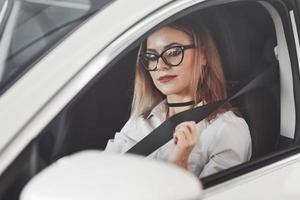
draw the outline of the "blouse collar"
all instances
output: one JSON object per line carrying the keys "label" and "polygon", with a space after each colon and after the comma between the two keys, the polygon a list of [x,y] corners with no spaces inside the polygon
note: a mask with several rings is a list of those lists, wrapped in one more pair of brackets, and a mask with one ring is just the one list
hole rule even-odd
{"label": "blouse collar", "polygon": [[[153,116],[157,117],[163,121],[167,120],[166,119],[166,116],[168,108],[166,99],[165,99],[159,103],[159,104],[154,107],[150,113],[146,118],[146,119],[150,119]],[[204,105],[203,101],[199,102],[196,106],[197,107]]]}
{"label": "blouse collar", "polygon": [[150,119],[153,116],[157,117],[163,121],[166,120],[166,115],[168,107],[167,106],[166,99],[165,99],[159,103],[159,104],[155,106],[147,117],[146,119]]}

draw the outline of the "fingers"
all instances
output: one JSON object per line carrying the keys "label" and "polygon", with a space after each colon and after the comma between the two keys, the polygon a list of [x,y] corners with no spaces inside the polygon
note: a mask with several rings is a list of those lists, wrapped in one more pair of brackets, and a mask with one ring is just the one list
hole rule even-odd
{"label": "fingers", "polygon": [[192,140],[197,140],[197,135],[198,137],[197,132],[197,130],[196,123],[193,121],[189,123],[186,123],[186,127],[189,129],[191,134]]}
{"label": "fingers", "polygon": [[175,130],[175,131],[177,130],[181,130],[186,133],[190,133],[186,135],[190,140],[194,140],[197,139],[197,132],[196,123],[194,121],[190,121],[188,122],[184,122],[178,125],[177,126]]}
{"label": "fingers", "polygon": [[188,159],[191,153],[197,142],[197,130],[196,123],[194,122],[184,122],[180,124],[175,128],[173,137],[176,145],[174,147],[169,156],[169,161],[174,163],[184,168],[187,168]]}
{"label": "fingers", "polygon": [[184,135],[186,140],[188,141],[192,140],[192,138],[189,128],[186,126],[178,126],[178,128],[176,130],[177,133],[178,131],[179,135]]}
{"label": "fingers", "polygon": [[180,131],[176,131],[174,134],[175,142],[175,144],[177,144],[181,146],[186,146],[184,145],[188,143],[186,137],[185,138],[185,133]]}
{"label": "fingers", "polygon": [[192,146],[193,146],[196,144],[197,140],[197,132],[196,123],[192,121],[188,122],[184,122],[180,124],[175,128],[174,135],[174,140],[175,144],[177,144],[183,147]]}

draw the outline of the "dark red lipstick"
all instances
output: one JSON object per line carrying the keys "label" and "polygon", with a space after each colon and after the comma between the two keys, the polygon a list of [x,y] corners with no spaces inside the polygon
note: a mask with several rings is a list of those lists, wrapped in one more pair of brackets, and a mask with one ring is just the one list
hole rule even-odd
{"label": "dark red lipstick", "polygon": [[166,75],[164,76],[160,76],[158,80],[159,82],[164,83],[168,82],[172,80],[178,76],[176,75]]}

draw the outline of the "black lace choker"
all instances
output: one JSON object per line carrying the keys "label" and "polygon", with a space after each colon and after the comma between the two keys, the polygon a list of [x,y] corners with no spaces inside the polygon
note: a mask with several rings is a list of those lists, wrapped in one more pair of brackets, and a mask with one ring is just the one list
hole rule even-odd
{"label": "black lace choker", "polygon": [[167,105],[170,107],[180,107],[187,106],[195,104],[195,101],[191,100],[193,101],[191,101],[180,103],[168,103],[167,101]]}

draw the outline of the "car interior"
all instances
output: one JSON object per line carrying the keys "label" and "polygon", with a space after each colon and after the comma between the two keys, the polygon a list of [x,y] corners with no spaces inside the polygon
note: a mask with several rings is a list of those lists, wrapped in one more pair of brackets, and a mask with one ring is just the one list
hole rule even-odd
{"label": "car interior", "polygon": [[[252,157],[248,164],[258,159],[262,159],[279,151],[293,146],[294,140],[283,136],[280,132],[281,110],[279,61],[276,54],[277,38],[274,23],[268,11],[260,4],[253,1],[249,2],[245,1],[213,6],[196,11],[188,15],[196,18],[200,18],[205,22],[215,41],[220,54],[223,66],[229,95],[234,94],[241,84],[254,78],[268,68],[276,68],[275,80],[271,80],[265,85],[249,92],[231,102],[234,108],[238,109],[249,125],[252,142]],[[104,150],[108,140],[114,136],[123,126],[129,117],[133,90],[135,67],[137,59],[138,43],[136,43],[121,56],[112,63],[83,89],[56,117],[41,133],[35,140],[31,142],[23,152],[3,175],[0,190],[0,200],[17,199],[22,187],[37,173],[61,157],[80,151],[88,149]],[[204,183],[212,179],[204,179]],[[212,184],[204,184],[204,188]],[[235,167],[237,171],[239,166]]]}
{"label": "car interior", "polygon": [[[60,120],[64,127],[60,128],[65,133],[56,134],[64,137],[65,142],[59,152],[55,152],[53,156],[58,157],[75,152],[79,150],[91,148],[104,149],[108,139],[113,137],[115,133],[121,128],[127,120],[130,114],[130,105],[132,96],[137,49],[137,47],[127,54],[107,72],[105,76],[99,77],[96,84],[92,84],[85,94],[79,100],[74,100],[73,107],[63,114]],[[276,45],[276,36],[272,21],[267,12],[258,4],[248,4],[254,8],[250,9],[239,9],[247,4],[244,3],[240,4],[235,4],[210,8],[194,14],[194,17],[204,18],[208,26],[216,41],[222,60],[228,88],[229,94],[233,92],[240,83],[252,79],[261,72],[269,67],[278,67],[278,62],[275,56],[274,49]],[[261,88],[254,90],[231,103],[238,108],[249,124],[253,145],[253,158],[258,157],[271,152],[276,149],[279,141],[280,132],[280,101],[279,74],[278,79]],[[258,15],[250,15],[251,9],[255,10]],[[100,130],[102,139],[99,139],[99,130]],[[105,92],[105,95],[101,95],[101,91]]]}

